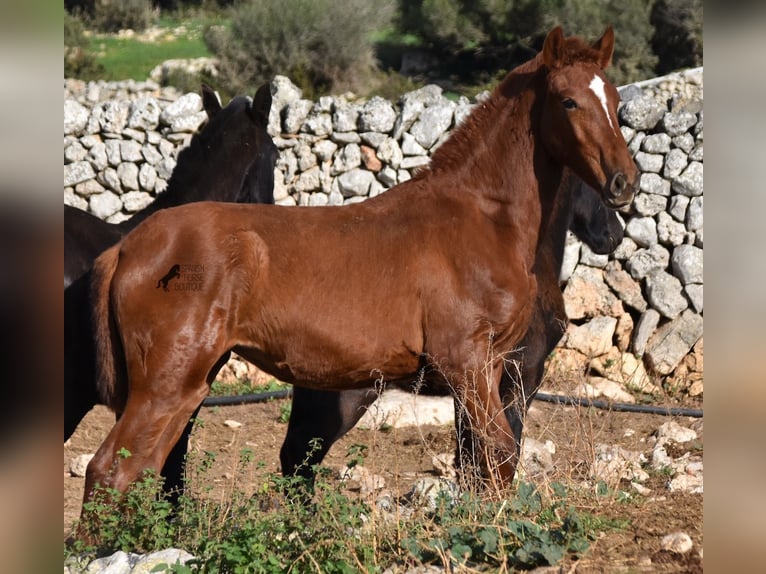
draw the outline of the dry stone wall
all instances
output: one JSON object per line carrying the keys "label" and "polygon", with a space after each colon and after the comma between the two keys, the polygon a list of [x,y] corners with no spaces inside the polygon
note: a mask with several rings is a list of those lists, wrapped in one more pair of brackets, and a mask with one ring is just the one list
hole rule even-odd
{"label": "dry stone wall", "polygon": [[[703,350],[703,72],[701,68],[621,87],[620,125],[642,173],[639,191],[631,208],[623,214],[626,236],[616,251],[608,256],[596,255],[569,234],[561,277],[570,323],[551,368],[586,366],[604,379],[603,385],[592,381],[578,392],[630,401],[607,383],[616,381],[631,390],[653,392],[659,382],[695,395],[702,394]],[[414,171],[428,164],[430,156],[486,93],[472,102],[462,96],[456,101],[446,98],[439,87],[432,84],[404,95],[395,103],[376,96],[363,101],[350,95],[307,100],[288,78],[277,76],[272,84],[273,105],[268,128],[281,152],[275,172],[275,199],[281,205],[339,205],[362,201],[412,177]],[[132,215],[164,190],[178,154],[205,119],[199,94],[182,94],[153,82],[85,83],[69,80],[65,82],[64,126],[64,201],[115,223]]]}

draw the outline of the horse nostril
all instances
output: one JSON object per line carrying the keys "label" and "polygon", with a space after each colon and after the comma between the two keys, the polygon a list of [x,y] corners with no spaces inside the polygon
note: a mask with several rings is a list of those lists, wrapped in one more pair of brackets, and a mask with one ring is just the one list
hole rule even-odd
{"label": "horse nostril", "polygon": [[619,198],[624,194],[628,187],[628,182],[626,176],[622,173],[616,173],[613,177],[609,187],[609,191],[614,198]]}

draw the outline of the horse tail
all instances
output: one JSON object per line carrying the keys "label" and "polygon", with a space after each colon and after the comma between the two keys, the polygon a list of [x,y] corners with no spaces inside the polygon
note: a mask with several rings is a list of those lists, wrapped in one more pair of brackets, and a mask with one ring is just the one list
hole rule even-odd
{"label": "horse tail", "polygon": [[118,244],[101,253],[90,272],[91,276],[90,280],[91,308],[95,348],[96,378],[96,386],[101,403],[118,413],[123,412],[127,399],[128,389],[124,353],[111,298],[111,283],[119,261],[120,245]]}

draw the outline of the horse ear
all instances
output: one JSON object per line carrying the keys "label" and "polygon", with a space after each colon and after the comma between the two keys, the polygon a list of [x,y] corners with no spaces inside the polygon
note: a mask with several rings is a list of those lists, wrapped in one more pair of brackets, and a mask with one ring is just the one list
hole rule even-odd
{"label": "horse ear", "polygon": [[612,26],[609,25],[600,39],[597,40],[592,46],[599,54],[598,63],[601,69],[605,69],[611,64],[614,47],[614,32]]}
{"label": "horse ear", "polygon": [[201,88],[202,94],[203,106],[207,114],[209,119],[211,119],[222,109],[221,104],[214,90],[208,85],[203,82]]}
{"label": "horse ear", "polygon": [[565,52],[565,45],[564,41],[563,30],[561,26],[557,26],[548,33],[544,42],[543,51],[543,63],[550,69],[556,69],[562,64]]}
{"label": "horse ear", "polygon": [[259,120],[263,125],[268,124],[269,115],[272,102],[271,88],[270,83],[264,83],[257,91],[253,99],[252,110],[255,114],[256,119]]}

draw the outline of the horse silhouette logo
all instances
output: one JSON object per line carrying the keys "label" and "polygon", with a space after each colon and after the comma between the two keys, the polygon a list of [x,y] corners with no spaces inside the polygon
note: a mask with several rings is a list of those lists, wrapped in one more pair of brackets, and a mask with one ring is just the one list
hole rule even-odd
{"label": "horse silhouette logo", "polygon": [[167,274],[160,279],[157,283],[156,288],[162,287],[165,292],[169,291],[168,284],[172,279],[180,277],[180,264],[174,264],[170,269]]}

